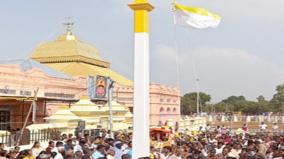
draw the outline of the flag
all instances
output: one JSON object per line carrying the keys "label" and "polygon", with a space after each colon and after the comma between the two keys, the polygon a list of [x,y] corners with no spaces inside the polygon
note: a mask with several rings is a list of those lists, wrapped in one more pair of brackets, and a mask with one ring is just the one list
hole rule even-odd
{"label": "flag", "polygon": [[217,28],[221,20],[221,18],[219,15],[212,13],[207,10],[203,8],[187,6],[182,5],[175,3],[174,6],[174,23],[177,25],[184,26],[188,26],[199,29],[212,28]]}

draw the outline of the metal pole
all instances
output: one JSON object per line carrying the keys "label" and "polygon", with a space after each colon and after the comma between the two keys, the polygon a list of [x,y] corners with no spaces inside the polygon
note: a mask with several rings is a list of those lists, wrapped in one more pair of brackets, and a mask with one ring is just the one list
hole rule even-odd
{"label": "metal pole", "polygon": [[35,101],[31,101],[33,102],[32,107],[33,105],[32,110],[32,122],[35,123],[36,121],[36,115],[37,107],[37,103]]}
{"label": "metal pole", "polygon": [[17,147],[18,146],[22,138],[24,131],[25,128],[28,122],[29,117],[32,111],[33,107],[34,104],[37,99],[37,96],[39,89],[38,87],[34,92],[34,97],[31,105],[30,106],[29,110],[24,123],[20,133],[20,135],[17,141],[16,142]]}
{"label": "metal pole", "polygon": [[112,133],[113,129],[113,122],[112,115],[113,117],[112,106],[112,101],[113,87],[114,81],[112,81],[109,77],[108,80],[108,98],[109,114],[109,129]]}
{"label": "metal pole", "polygon": [[201,79],[197,78],[196,81],[197,95],[197,102],[196,100],[197,104],[197,113],[198,117],[200,114],[200,107],[199,109],[200,104],[199,106],[200,102],[199,104],[200,99],[198,98],[200,98],[199,93],[199,80]]}

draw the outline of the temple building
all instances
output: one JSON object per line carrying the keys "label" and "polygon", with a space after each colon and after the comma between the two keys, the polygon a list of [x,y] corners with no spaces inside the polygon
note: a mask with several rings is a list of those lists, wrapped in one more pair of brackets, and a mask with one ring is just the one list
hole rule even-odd
{"label": "temple building", "polygon": [[35,115],[30,114],[27,123],[28,125],[34,123],[42,123],[47,115],[49,110],[47,104],[56,106],[61,103],[62,104],[68,105],[76,101],[84,94],[86,87],[84,78],[75,77],[71,77],[32,60],[28,59],[26,60],[8,60],[0,62],[0,130],[8,130],[22,128],[31,107],[32,100],[37,97],[36,108],[33,112]]}
{"label": "temple building", "polygon": [[[114,94],[117,98],[117,102],[122,104],[128,107],[132,113],[133,107],[133,82],[125,77],[112,70],[110,67],[110,63],[102,59],[98,50],[94,47],[79,40],[79,38],[73,34],[70,28],[65,31],[65,33],[59,36],[56,40],[49,42],[45,42],[37,46],[33,52],[31,58],[54,69],[64,73],[73,77],[84,77],[100,75],[110,77],[116,82]],[[171,119],[175,122],[179,120],[180,116],[180,90],[177,88],[166,86],[156,83],[152,83],[150,86],[150,105],[151,109],[150,111],[151,125],[157,125],[165,123],[167,119]]]}
{"label": "temple building", "polygon": [[[98,104],[85,98],[87,94],[87,77],[99,75],[109,77],[116,82],[114,90],[114,94],[115,98],[112,102],[114,114],[113,119],[115,124],[113,129],[126,128],[132,124],[133,96],[133,82],[129,79],[112,70],[109,62],[101,58],[98,50],[94,47],[79,40],[79,38],[72,33],[68,28],[66,32],[53,41],[43,43],[38,45],[32,53],[30,59],[20,60],[5,60],[0,62],[0,130],[9,130],[23,127],[25,119],[29,111],[36,90],[38,89],[36,110],[33,110],[34,115],[30,115],[28,119],[28,124],[36,124],[43,123],[47,121],[56,127],[70,127],[70,125],[62,124],[68,119],[61,119],[64,114],[71,118],[69,123],[73,126],[79,120],[85,120],[87,125],[100,125],[107,128],[108,118],[108,109],[107,104]],[[176,88],[153,82],[150,86],[150,112],[151,126],[163,124],[170,119],[175,122],[179,121],[180,117],[180,90]]]}

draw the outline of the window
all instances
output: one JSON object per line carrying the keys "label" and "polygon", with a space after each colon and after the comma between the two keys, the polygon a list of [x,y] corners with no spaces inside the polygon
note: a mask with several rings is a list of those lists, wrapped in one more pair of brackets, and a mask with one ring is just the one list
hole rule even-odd
{"label": "window", "polygon": [[2,110],[0,110],[0,124],[1,122],[0,126],[0,130],[10,130],[10,111]]}
{"label": "window", "polygon": [[162,99],[160,99],[160,102],[164,102],[164,100]]}
{"label": "window", "polygon": [[167,99],[168,104],[171,100],[172,99]]}
{"label": "window", "polygon": [[167,111],[168,112],[172,111],[171,110],[168,106]]}
{"label": "window", "polygon": [[173,112],[176,112],[176,108],[173,108]]}
{"label": "window", "polygon": [[160,109],[160,112],[164,112],[164,108],[162,106]]}

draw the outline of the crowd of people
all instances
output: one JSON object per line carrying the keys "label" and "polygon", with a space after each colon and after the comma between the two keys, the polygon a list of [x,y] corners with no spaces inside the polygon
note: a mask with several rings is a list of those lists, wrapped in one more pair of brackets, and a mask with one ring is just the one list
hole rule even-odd
{"label": "crowd of people", "polygon": [[[181,132],[177,131],[170,134],[172,136],[160,142],[165,144],[158,146],[151,144],[149,156],[143,158],[147,159],[284,159],[284,134],[278,133],[269,133],[264,131],[254,134],[250,134],[245,124],[242,129],[243,133],[237,133],[224,126],[212,128],[208,125],[202,129],[201,127],[199,131]],[[132,159],[132,141],[131,143],[132,134],[125,132],[112,132],[102,130],[98,135],[80,134],[74,136],[71,134],[64,134],[60,136],[60,139],[49,141],[48,146],[43,146],[40,142],[35,142],[31,148],[22,150],[16,146],[13,148],[7,150],[4,144],[0,144],[0,159],[84,159]],[[259,129],[266,129],[265,125],[261,124]]]}
{"label": "crowd of people", "polygon": [[35,142],[31,148],[22,150],[17,146],[8,150],[5,145],[0,143],[0,159],[131,159],[132,151],[131,134],[124,132],[117,132],[111,133],[110,131],[106,131],[102,130],[99,135],[93,136],[86,134],[79,133],[77,136],[73,136],[73,134],[62,134],[59,139],[49,141],[48,145],[44,147],[40,142]]}

